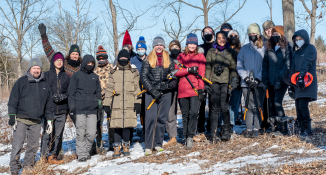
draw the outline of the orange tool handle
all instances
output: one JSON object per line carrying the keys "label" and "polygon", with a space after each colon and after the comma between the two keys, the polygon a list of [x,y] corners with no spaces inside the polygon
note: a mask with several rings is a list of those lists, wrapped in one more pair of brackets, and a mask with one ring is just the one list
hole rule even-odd
{"label": "orange tool handle", "polygon": [[266,98],[269,98],[269,92],[267,88],[266,91]]}
{"label": "orange tool handle", "polygon": [[244,115],[244,119],[245,121],[246,114],[248,110],[249,109],[245,108]]}
{"label": "orange tool handle", "polygon": [[156,100],[157,99],[153,99],[149,106],[148,105],[147,110],[149,110],[155,102]]}
{"label": "orange tool handle", "polygon": [[264,121],[264,118],[262,109],[261,108],[259,109],[262,121]]}

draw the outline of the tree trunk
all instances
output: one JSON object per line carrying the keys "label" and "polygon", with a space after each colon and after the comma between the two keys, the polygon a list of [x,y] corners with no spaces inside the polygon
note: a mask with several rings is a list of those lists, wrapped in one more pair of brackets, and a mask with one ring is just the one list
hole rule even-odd
{"label": "tree trunk", "polygon": [[203,11],[204,15],[204,19],[205,27],[208,26],[208,1],[207,3],[208,0],[207,1],[203,0],[202,0],[203,4],[203,8],[204,10]]}
{"label": "tree trunk", "polygon": [[293,46],[293,44],[292,37],[295,31],[295,24],[294,7],[294,1],[292,0],[282,0],[283,18],[283,23],[285,36],[289,43]]}
{"label": "tree trunk", "polygon": [[317,0],[311,0],[312,5],[311,16],[310,14],[311,24],[311,29],[310,40],[310,44],[314,44],[315,43],[315,39],[316,25],[316,14]]}
{"label": "tree trunk", "polygon": [[270,0],[270,11],[271,21],[273,21],[272,14],[272,0]]}
{"label": "tree trunk", "polygon": [[113,4],[112,0],[109,0],[109,4],[112,16],[113,33],[114,46],[115,56],[116,58],[118,55],[119,51],[118,40],[117,28],[116,15],[117,17],[115,5]]}

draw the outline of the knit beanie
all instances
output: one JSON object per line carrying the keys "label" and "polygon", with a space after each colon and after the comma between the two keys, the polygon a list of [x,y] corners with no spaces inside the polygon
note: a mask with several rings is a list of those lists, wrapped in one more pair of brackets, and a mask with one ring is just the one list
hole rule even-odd
{"label": "knit beanie", "polygon": [[165,47],[165,42],[163,38],[158,36],[154,38],[153,43],[153,47],[154,47],[158,45],[163,45],[161,46]]}
{"label": "knit beanie", "polygon": [[38,59],[36,58],[34,58],[30,60],[29,63],[29,69],[34,66],[39,66],[42,70],[42,62]]}
{"label": "knit beanie", "polygon": [[247,30],[247,34],[254,33],[260,35],[261,35],[261,33],[259,25],[257,23],[254,23],[250,24]]}
{"label": "knit beanie", "polygon": [[221,26],[220,30],[223,31],[221,30],[226,29],[233,30],[232,26],[228,23],[223,23]]}
{"label": "knit beanie", "polygon": [[147,50],[146,42],[144,37],[142,35],[141,37],[140,35],[139,40],[136,45],[136,49],[141,48],[145,48],[143,49]]}
{"label": "knit beanie", "polygon": [[61,60],[64,61],[64,56],[59,52],[55,54],[53,58],[53,62],[54,62],[59,59],[63,59]]}
{"label": "knit beanie", "polygon": [[227,38],[231,37],[229,36],[233,34],[238,35],[238,39],[239,37],[240,39],[238,31],[234,30],[232,30],[228,32],[228,34]]}
{"label": "knit beanie", "polygon": [[78,52],[80,57],[80,50],[78,45],[74,44],[72,45],[71,46],[69,51],[69,55],[73,52]]}
{"label": "knit beanie", "polygon": [[96,53],[96,58],[97,60],[102,59],[108,59],[108,56],[106,51],[101,44],[100,46],[99,44],[98,49]]}
{"label": "knit beanie", "polygon": [[181,50],[181,45],[179,41],[177,40],[172,40],[169,45],[169,51],[171,51],[171,47],[174,45],[177,45]]}
{"label": "knit beanie", "polygon": [[264,22],[262,27],[263,27],[264,32],[266,29],[273,28],[275,25],[272,21],[268,20]]}
{"label": "knit beanie", "polygon": [[123,39],[123,43],[122,46],[126,45],[127,44],[133,45],[132,44],[131,38],[127,29],[126,31]]}
{"label": "knit beanie", "polygon": [[118,60],[117,58],[118,61],[121,57],[129,58],[127,59],[130,60],[130,54],[127,50],[123,49],[119,52],[118,56]]}
{"label": "knit beanie", "polygon": [[193,33],[189,33],[187,37],[186,44],[186,45],[190,44],[194,44],[198,45],[198,40],[197,35]]}
{"label": "knit beanie", "polygon": [[272,28],[272,34],[275,32],[277,32],[284,36],[284,27],[282,26],[276,26]]}

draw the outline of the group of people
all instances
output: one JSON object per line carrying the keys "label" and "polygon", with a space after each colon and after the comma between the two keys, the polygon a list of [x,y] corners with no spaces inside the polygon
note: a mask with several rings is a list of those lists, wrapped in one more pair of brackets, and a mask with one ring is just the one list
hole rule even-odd
{"label": "group of people", "polygon": [[[207,25],[200,33],[204,44],[198,45],[198,36],[193,33],[188,34],[184,49],[178,40],[173,40],[167,45],[162,37],[154,38],[151,52],[147,54],[147,45],[144,37],[139,37],[135,51],[129,34],[126,30],[121,50],[114,61],[114,68],[108,61],[108,53],[99,45],[95,58],[91,55],[81,56],[79,46],[72,45],[66,58],[62,53],[54,51],[47,37],[45,24],[39,25],[43,48],[51,64],[50,71],[42,73],[42,62],[37,59],[31,59],[25,76],[19,78],[12,89],[8,103],[9,125],[13,127],[13,138],[10,168],[11,174],[17,174],[21,168],[20,153],[27,133],[27,148],[22,166],[33,166],[38,146],[41,128],[43,123],[43,134],[41,148],[41,159],[53,164],[59,164],[63,162],[62,136],[67,116],[71,118],[76,128],[76,152],[80,163],[88,160],[94,152],[103,152],[102,135],[102,125],[105,111],[107,115],[109,134],[109,148],[114,150],[113,157],[130,155],[129,149],[134,129],[137,125],[137,114],[139,114],[143,128],[145,143],[145,155],[151,155],[153,150],[163,151],[164,132],[168,132],[170,139],[165,146],[177,144],[177,119],[178,103],[182,114],[183,133],[186,148],[191,149],[194,141],[200,140],[209,135],[213,143],[230,140],[238,114],[242,93],[246,104],[244,119],[247,127],[244,137],[249,138],[257,137],[263,121],[273,121],[262,114],[269,108],[269,118],[277,117],[281,119],[286,117],[282,105],[286,90],[295,101],[298,121],[302,136],[312,135],[311,122],[308,103],[317,99],[317,88],[316,65],[317,53],[315,47],[309,43],[309,36],[306,30],[296,31],[292,38],[293,48],[285,37],[283,26],[275,26],[272,21],[265,21],[262,34],[258,24],[251,23],[246,31],[250,42],[242,46],[238,32],[225,22],[217,32]],[[290,86],[284,82],[285,72],[292,69],[298,72],[295,85]],[[286,136],[286,127],[279,127],[275,130]],[[264,103],[265,94],[270,96],[267,108]],[[313,80],[307,85],[307,73],[313,76]],[[209,111],[206,111],[205,106],[208,101]],[[210,114],[206,122],[206,113]]]}

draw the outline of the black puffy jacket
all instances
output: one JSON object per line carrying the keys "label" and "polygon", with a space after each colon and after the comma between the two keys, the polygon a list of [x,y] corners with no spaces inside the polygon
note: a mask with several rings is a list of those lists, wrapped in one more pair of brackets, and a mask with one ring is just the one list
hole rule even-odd
{"label": "black puffy jacket", "polygon": [[[53,59],[55,55],[60,54],[63,56],[62,53],[58,52],[54,54],[51,60],[50,70],[44,73],[45,79],[45,81],[49,83],[52,93],[53,94],[64,94],[68,96],[68,88],[70,81],[70,77],[69,75],[65,73],[64,67],[64,63],[63,65],[58,75],[57,76],[56,70]],[[65,100],[58,103],[52,103],[54,104],[53,109],[54,107],[54,113],[58,115],[59,114],[63,114],[68,113],[68,99]]]}
{"label": "black puffy jacket", "polygon": [[[154,68],[151,67],[148,61],[149,60],[146,60],[143,62],[141,71],[140,76],[140,80],[145,89],[149,91],[147,92],[150,92],[155,89],[159,90],[161,89],[160,84],[153,86],[155,83],[163,79],[167,78],[168,74],[169,74],[175,69],[173,60],[171,58],[170,60],[170,64],[168,68],[164,68],[163,66],[157,66]],[[172,89],[176,87],[177,83],[177,78],[173,78],[172,80],[169,80],[169,85],[170,89]]]}
{"label": "black puffy jacket", "polygon": [[70,84],[68,90],[69,95],[68,98],[69,109],[71,110],[76,109],[76,114],[97,114],[97,110],[99,106],[99,102],[97,101],[101,100],[101,89],[100,82],[98,76],[93,71],[89,72],[86,72],[84,68],[89,62],[94,62],[95,64],[95,60],[93,56],[89,55],[85,55],[83,59],[81,64],[81,68],[78,72],[74,73],[72,77],[71,76]]}

